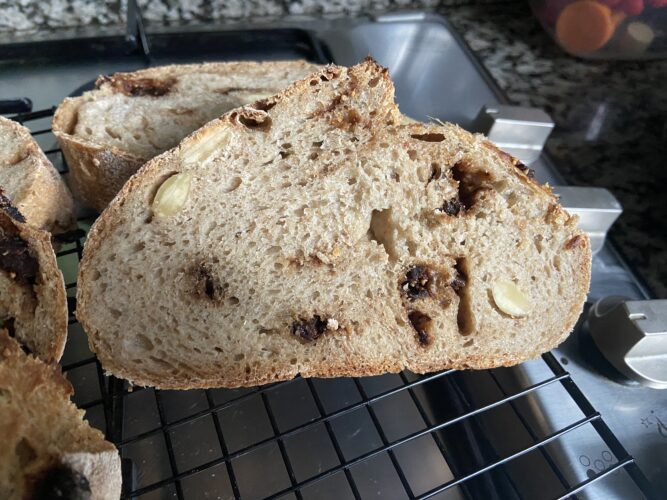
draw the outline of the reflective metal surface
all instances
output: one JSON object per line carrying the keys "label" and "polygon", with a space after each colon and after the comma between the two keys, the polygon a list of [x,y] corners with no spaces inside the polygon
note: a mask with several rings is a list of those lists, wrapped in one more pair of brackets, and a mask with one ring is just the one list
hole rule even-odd
{"label": "reflective metal surface", "polygon": [[622,297],[612,296],[597,301],[589,312],[589,327],[591,335],[600,351],[611,364],[625,376],[643,385],[657,389],[667,389],[667,300],[625,301]]}
{"label": "reflective metal surface", "polygon": [[548,137],[553,129],[554,124],[550,117],[542,109],[503,105],[484,105],[472,125],[472,131],[483,133],[503,150],[514,156],[524,163],[530,165],[539,157]]}
{"label": "reflective metal surface", "polygon": [[396,98],[402,112],[415,119],[425,121],[434,118],[457,123],[466,128],[470,128],[482,105],[498,103],[499,96],[490,86],[458,42],[453,32],[443,26],[441,19],[422,15],[407,16],[399,14],[380,17],[380,23],[372,23],[363,20],[334,23],[318,33],[329,49],[335,62],[346,65],[355,64],[370,54],[381,64],[388,67],[396,88]]}

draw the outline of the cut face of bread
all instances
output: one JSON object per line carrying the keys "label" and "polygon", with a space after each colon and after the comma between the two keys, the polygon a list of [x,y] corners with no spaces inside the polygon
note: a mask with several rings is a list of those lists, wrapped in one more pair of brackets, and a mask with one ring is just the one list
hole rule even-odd
{"label": "cut face of bread", "polygon": [[152,68],[129,73],[121,73],[98,79],[96,89],[79,97],[65,100],[56,111],[53,126],[70,168],[70,183],[76,197],[86,205],[101,211],[133,173],[147,160],[177,145],[185,136],[226,111],[276,93],[294,81],[316,70],[319,66],[302,61],[212,63],[193,65],[176,65]]}
{"label": "cut face of bread", "polygon": [[58,269],[55,255],[50,243],[50,234],[30,226],[22,215],[0,191],[0,327],[5,329],[23,345],[25,349],[47,362],[58,361],[62,355],[66,339],[68,318],[65,287],[62,275]]}
{"label": "cut face of bread", "polygon": [[38,228],[57,233],[72,229],[74,224],[73,203],[71,196],[61,177],[33,139],[28,129],[11,120],[0,117],[0,188],[11,202],[25,217],[28,223]]}
{"label": "cut face of bread", "polygon": [[101,432],[90,427],[83,419],[84,412],[78,409],[70,401],[73,390],[56,365],[48,365],[29,355],[24,354],[15,340],[9,337],[6,331],[0,329],[0,434],[2,441],[0,448],[0,498],[9,500],[71,498],[89,498],[97,500],[118,500],[121,492],[121,479],[120,458],[114,446],[105,440]]}
{"label": "cut face of bread", "polygon": [[588,289],[591,257],[588,239],[551,193],[526,175],[525,167],[480,136],[474,136],[453,125],[404,124],[394,101],[394,88],[386,70],[369,60],[349,69],[331,66],[296,83],[282,93],[222,116],[186,138],[179,146],[151,161],[128,183],[90,231],[80,271],[77,315],[89,335],[91,346],[107,371],[141,385],[174,388],[251,385],[295,377],[362,376],[408,369],[419,373],[448,368],[487,368],[518,363],[555,347],[566,337],[580,313]]}

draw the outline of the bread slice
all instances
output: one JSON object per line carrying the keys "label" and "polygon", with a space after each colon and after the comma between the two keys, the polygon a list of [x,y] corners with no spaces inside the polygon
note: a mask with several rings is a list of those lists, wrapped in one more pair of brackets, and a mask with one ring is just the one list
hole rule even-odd
{"label": "bread slice", "polygon": [[591,257],[589,241],[550,191],[529,177],[526,167],[485,140],[450,124],[403,124],[387,70],[368,60],[351,68],[330,66],[296,83],[279,94],[225,114],[189,136],[179,146],[150,161],[128,183],[94,225],[87,240],[79,276],[77,316],[89,335],[90,345],[107,371],[141,385],[176,388],[253,385],[295,377],[365,376],[408,369],[419,373],[448,368],[487,368],[518,363],[550,349],[564,340],[580,313],[589,285]]}
{"label": "bread slice", "polygon": [[105,440],[103,434],[83,421],[84,412],[76,408],[70,400],[73,390],[56,365],[50,365],[22,352],[18,344],[4,330],[0,330],[0,434],[2,441],[0,448],[0,497],[7,500],[36,499],[84,498],[118,500],[121,492],[121,471],[119,454],[113,445]]}
{"label": "bread slice", "polygon": [[30,226],[21,214],[0,191],[0,327],[7,329],[26,349],[48,362],[59,361],[64,349],[67,333],[68,316],[65,287],[62,275],[57,266],[56,257],[50,242],[50,233]]}
{"label": "bread slice", "polygon": [[89,207],[102,211],[132,174],[149,159],[177,145],[185,136],[226,111],[276,93],[295,80],[305,77],[320,67],[304,61],[277,61],[273,62],[234,62],[163,66],[98,78],[95,89],[79,97],[66,99],[57,109],[53,123],[53,130],[59,141],[70,168],[70,185],[76,198]]}
{"label": "bread slice", "polygon": [[72,197],[59,174],[31,136],[30,131],[18,123],[0,116],[0,188],[24,216],[31,225],[55,233],[65,232],[73,228],[75,221]]}

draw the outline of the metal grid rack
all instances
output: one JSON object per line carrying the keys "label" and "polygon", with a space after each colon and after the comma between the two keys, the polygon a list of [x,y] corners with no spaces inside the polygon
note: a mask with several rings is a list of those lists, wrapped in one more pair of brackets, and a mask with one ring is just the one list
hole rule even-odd
{"label": "metal grid rack", "polygon": [[[542,462],[553,472],[553,482],[540,478],[539,498],[567,498],[624,470],[644,497],[651,498],[651,487],[634,461],[551,352],[544,355],[545,378],[511,392],[503,390],[495,371],[476,373],[488,377],[497,392],[482,404],[475,403],[461,387],[460,378],[476,372],[447,371],[421,376],[408,373],[378,377],[330,379],[296,379],[255,388],[231,390],[159,391],[150,388],[128,387],[127,383],[105,374],[95,356],[88,350],[84,333],[74,317],[77,266],[91,219],[82,219],[78,230],[64,237],[57,258],[65,276],[70,311],[68,344],[61,365],[75,388],[74,402],[86,412],[86,418],[119,448],[123,461],[123,498],[365,498],[378,495],[384,498],[523,498],[511,466]],[[574,479],[553,457],[550,447],[581,429],[597,433],[609,451],[604,468]],[[555,388],[578,407],[581,415],[548,433],[541,432],[520,416],[516,406],[521,400]],[[501,419],[508,412],[526,429],[528,438],[502,454],[491,449],[483,418]],[[15,115],[14,119],[29,126],[56,167],[64,174],[68,169],[55,143],[48,124],[53,109]]]}

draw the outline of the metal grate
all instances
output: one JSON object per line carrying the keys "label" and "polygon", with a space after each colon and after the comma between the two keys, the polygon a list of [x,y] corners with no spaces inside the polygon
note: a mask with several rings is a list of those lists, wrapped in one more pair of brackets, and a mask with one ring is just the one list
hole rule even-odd
{"label": "metal grate", "polygon": [[[539,498],[567,498],[624,471],[643,497],[650,498],[650,486],[635,463],[551,352],[543,356],[545,378],[509,392],[503,388],[495,370],[486,372],[443,372],[421,376],[408,373],[355,379],[296,379],[260,387],[231,390],[163,391],[129,386],[126,382],[105,375],[95,356],[87,348],[85,335],[73,315],[75,307],[76,270],[91,219],[81,219],[78,230],[63,237],[58,259],[66,279],[70,314],[70,333],[62,365],[75,389],[74,402],[87,412],[86,418],[116,444],[123,458],[123,498],[363,498],[380,496],[384,498],[524,498],[528,496],[511,467],[544,467],[551,476],[539,476]],[[551,449],[562,439],[582,431],[596,433],[607,450],[604,470],[588,470],[586,475],[573,477]],[[558,397],[578,408],[578,415],[548,432],[535,428],[518,410],[520,401],[537,396]],[[61,173],[67,173],[67,167],[55,143],[47,123],[54,109],[13,116],[17,121],[30,123],[33,133]],[[502,453],[490,443],[495,439],[484,419],[498,420],[512,417],[508,425],[521,425],[527,438],[505,446]],[[481,403],[465,390],[465,377],[485,377],[493,392]]]}

